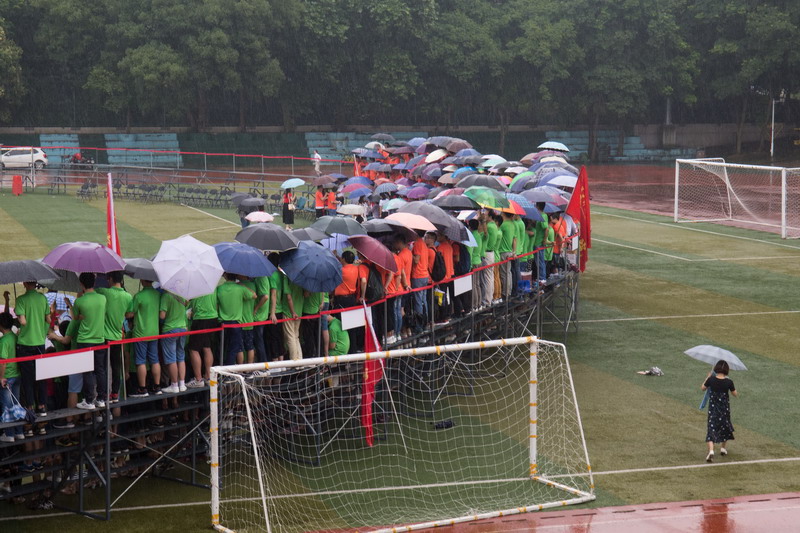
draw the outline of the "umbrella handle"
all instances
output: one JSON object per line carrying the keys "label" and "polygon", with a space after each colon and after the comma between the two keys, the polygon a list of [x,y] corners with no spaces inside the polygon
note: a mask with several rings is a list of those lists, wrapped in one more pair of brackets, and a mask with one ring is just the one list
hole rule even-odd
{"label": "umbrella handle", "polygon": [[709,396],[709,392],[708,388],[705,392],[704,396],[699,406],[699,409],[702,410],[705,408],[708,402]]}

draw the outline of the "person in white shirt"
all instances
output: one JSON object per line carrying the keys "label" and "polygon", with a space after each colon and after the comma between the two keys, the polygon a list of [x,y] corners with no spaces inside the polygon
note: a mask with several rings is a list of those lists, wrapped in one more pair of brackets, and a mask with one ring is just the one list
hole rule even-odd
{"label": "person in white shirt", "polygon": [[315,172],[318,177],[321,173],[320,169],[321,157],[317,150],[314,150],[313,160],[314,162],[314,166]]}

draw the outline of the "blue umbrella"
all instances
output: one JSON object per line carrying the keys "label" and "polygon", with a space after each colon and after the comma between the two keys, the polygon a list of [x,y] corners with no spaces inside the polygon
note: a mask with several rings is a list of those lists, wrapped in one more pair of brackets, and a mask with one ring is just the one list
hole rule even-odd
{"label": "blue umbrella", "polygon": [[349,199],[355,199],[359,198],[363,196],[367,196],[372,194],[372,190],[365,188],[361,188],[350,193],[348,196]]}
{"label": "blue umbrella", "polygon": [[534,221],[539,222],[544,220],[535,205],[524,196],[519,194],[507,193],[506,196],[509,200],[513,200],[525,210],[525,214],[523,217]]}
{"label": "blue umbrella", "polygon": [[342,268],[341,264],[331,251],[311,241],[300,241],[298,248],[282,254],[280,266],[290,281],[311,292],[330,292],[342,283]]}
{"label": "blue umbrella", "polygon": [[300,178],[290,178],[282,183],[280,187],[282,189],[293,189],[305,185],[305,181]]}
{"label": "blue umbrella", "polygon": [[466,166],[468,167],[463,167],[458,169],[454,171],[452,177],[455,179],[465,176],[468,174],[477,172],[475,168],[471,166]]}
{"label": "blue umbrella", "polygon": [[330,237],[320,240],[319,243],[320,245],[329,250],[341,253],[344,249],[350,246],[349,240],[347,235],[337,233],[333,233]]}
{"label": "blue umbrella", "polygon": [[394,171],[395,170],[407,170],[411,169],[404,163],[400,163],[393,166]]}
{"label": "blue umbrella", "polygon": [[472,148],[467,148],[457,151],[455,155],[455,156],[459,157],[470,156],[481,156],[482,154],[476,150]]}
{"label": "blue umbrella", "polygon": [[420,155],[411,159],[406,163],[406,167],[408,168],[412,168],[416,165],[421,162],[425,159],[425,155]]}
{"label": "blue umbrella", "polygon": [[384,193],[388,193],[395,192],[400,188],[394,183],[384,183],[375,188],[374,192],[379,194]]}
{"label": "blue umbrella", "polygon": [[363,168],[363,170],[368,171],[377,171],[378,169],[381,165],[382,164],[377,162],[373,162],[368,164]]}
{"label": "blue umbrella", "polygon": [[382,159],[384,156],[378,152],[369,150],[360,155],[364,158],[375,159]]}
{"label": "blue umbrella", "polygon": [[479,246],[473,234],[470,230],[467,230],[467,237],[466,239],[461,241],[461,243],[469,247],[475,247]]}
{"label": "blue umbrella", "polygon": [[341,179],[345,179],[347,176],[344,175],[339,173],[333,173],[328,175],[338,180]]}
{"label": "blue umbrella", "polygon": [[223,242],[213,245],[220,263],[226,272],[247,276],[252,278],[268,276],[275,272],[276,268],[265,256],[261,251],[249,245],[237,242]]}
{"label": "blue umbrella", "polygon": [[414,147],[417,147],[426,142],[426,138],[417,137],[415,137],[407,141],[407,144]]}
{"label": "blue umbrella", "polygon": [[370,186],[372,186],[372,182],[369,178],[361,176],[357,176],[347,179],[344,183],[344,185],[359,184]]}
{"label": "blue umbrella", "polygon": [[544,212],[547,213],[561,212],[563,209],[548,201],[545,205]]}

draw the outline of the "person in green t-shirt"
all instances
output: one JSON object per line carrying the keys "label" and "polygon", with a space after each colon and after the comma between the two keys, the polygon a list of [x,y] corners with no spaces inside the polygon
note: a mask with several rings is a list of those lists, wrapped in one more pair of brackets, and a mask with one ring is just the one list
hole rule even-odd
{"label": "person in green t-shirt", "polygon": [[313,315],[319,315],[322,307],[323,293],[304,291],[304,298],[302,312],[303,319],[300,322],[300,340],[302,352],[306,358],[318,356],[319,339],[321,335],[320,325],[320,320],[318,316],[315,318],[304,318]]}
{"label": "person in green t-shirt", "polygon": [[[40,355],[45,353],[45,341],[48,331],[48,317],[50,310],[46,297],[36,290],[37,282],[30,281],[24,283],[25,293],[15,299],[15,312],[20,326],[17,338],[17,356],[22,357]],[[35,359],[18,363],[20,374],[22,394],[21,402],[32,410],[36,404],[36,415],[46,417],[47,385],[46,380],[36,381],[36,374]]]}
{"label": "person in green t-shirt", "polygon": [[[114,403],[119,402],[119,394],[123,369],[123,344],[113,344],[114,341],[120,341],[123,337],[123,326],[126,312],[132,301],[133,297],[122,286],[124,272],[115,270],[107,275],[110,284],[109,288],[96,288],[95,291],[106,297],[106,309],[104,334],[106,342],[109,346],[111,369],[111,391],[109,395],[109,402]],[[127,371],[123,372],[127,375]]]}
{"label": "person in green t-shirt", "polygon": [[[254,281],[257,298],[254,307],[254,322],[264,322],[269,320],[270,308],[270,302],[269,302],[271,290],[270,278],[265,276],[255,278]],[[255,358],[256,362],[267,362],[267,351],[265,345],[265,324],[260,324],[253,327],[253,342],[255,349]]]}
{"label": "person in green t-shirt", "polygon": [[283,299],[284,297],[283,305],[285,318],[291,319],[283,322],[284,335],[290,360],[297,360],[302,359],[302,350],[299,339],[300,331],[300,322],[299,318],[302,314],[304,303],[304,297],[305,289],[289,280],[290,279],[284,275]]}
{"label": "person in green t-shirt", "polygon": [[[20,390],[20,375],[17,363],[0,364],[0,410],[10,409],[14,404],[12,395],[19,400]],[[16,351],[17,347],[17,336],[12,332],[13,319],[10,313],[4,311],[0,316],[0,353],[0,362],[7,359],[13,359],[17,357]],[[24,439],[23,425],[5,428],[4,435],[0,436],[0,442],[13,442]]]}
{"label": "person in green t-shirt", "polygon": [[[212,345],[215,345],[215,332],[195,333],[190,335],[188,344],[193,374],[193,378],[186,384],[186,388],[201,388],[206,386],[205,382],[210,376],[210,369],[213,364],[213,357]],[[215,291],[209,294],[192,299],[189,304],[191,319],[191,331],[203,331],[219,328],[218,313],[218,303]]]}
{"label": "person in green t-shirt", "polygon": [[342,329],[341,321],[333,315],[328,315],[327,319],[329,322],[328,330],[330,339],[328,352],[330,356],[336,356],[348,354],[350,347],[350,342],[349,333],[345,330]]}
{"label": "person in green t-shirt", "polygon": [[277,323],[277,321],[283,319],[283,278],[286,276],[279,270],[280,254],[272,252],[268,258],[276,268],[275,272],[269,276],[270,289],[269,306],[269,312],[268,319],[273,323],[265,325],[265,348],[268,361],[282,360],[286,354],[282,323]]}
{"label": "person in green t-shirt", "polygon": [[[549,224],[549,216],[544,212],[545,206],[545,202],[540,202],[535,205],[543,219],[543,221],[536,222],[534,234],[534,248],[543,248]],[[545,283],[547,278],[546,261],[545,256],[547,250],[540,250],[535,253],[536,274],[540,284]]]}
{"label": "person in green t-shirt", "polygon": [[518,257],[526,252],[527,235],[525,231],[525,224],[519,215],[513,215],[512,219],[515,229],[515,246],[512,257],[511,266],[512,281],[511,282],[511,292],[513,297],[519,295],[519,285],[521,265],[522,259]]}
{"label": "person in green t-shirt", "polygon": [[[480,214],[480,219],[485,226],[486,232],[485,248],[483,266],[488,266],[482,272],[481,279],[483,300],[481,305],[490,306],[493,300],[496,299],[495,292],[499,295],[499,271],[495,263],[500,256],[496,253],[496,249],[499,238],[499,230],[497,225],[488,211],[484,210]],[[497,290],[494,289],[497,284]]]}
{"label": "person in green t-shirt", "polygon": [[497,250],[500,254],[500,261],[506,261],[499,266],[500,270],[501,294],[504,298],[510,297],[512,292],[512,260],[516,247],[517,227],[512,219],[512,215],[508,213],[502,213],[502,222],[500,226],[500,241]]}
{"label": "person in green t-shirt", "polygon": [[[255,299],[249,299],[244,302],[243,307],[242,324],[252,324],[255,319],[255,306],[258,300],[258,295],[255,281],[246,276],[240,275],[239,280],[240,285],[246,287],[257,296]],[[255,350],[254,327],[253,325],[242,326],[242,335],[243,351],[246,356],[246,362],[251,363],[255,361]]]}
{"label": "person in green t-shirt", "polygon": [[[245,302],[256,299],[256,293],[243,285],[236,282],[238,275],[231,273],[224,273],[225,282],[217,287],[216,292],[220,322],[224,325],[237,325],[242,323]],[[242,329],[238,327],[224,328],[225,348],[224,365],[241,364],[243,361],[243,348]]]}
{"label": "person in green t-shirt", "polygon": [[[160,338],[165,367],[170,379],[170,385],[162,391],[168,393],[184,392],[187,388],[185,384],[185,352],[184,347],[185,335]],[[160,294],[159,317],[162,322],[161,329],[162,334],[186,333],[187,329],[187,302],[174,294],[165,291]]]}
{"label": "person in green t-shirt", "polygon": [[[106,297],[94,291],[96,274],[86,272],[79,275],[79,282],[83,294],[74,301],[72,308],[73,316],[80,321],[76,345],[77,349],[91,348],[101,345],[105,342]],[[80,409],[91,410],[95,408],[104,408],[107,400],[107,354],[106,348],[94,349],[94,370],[83,374],[83,400],[75,406]]]}
{"label": "person in green t-shirt", "polygon": [[[486,238],[485,234],[481,230],[481,226],[480,222],[476,217],[468,221],[470,231],[478,246],[469,248],[470,258],[470,265],[473,270],[481,266],[482,262],[482,255]],[[472,276],[472,309],[476,310],[480,307],[483,296],[483,287],[481,282],[482,276],[482,271],[475,271]]]}
{"label": "person in green t-shirt", "polygon": [[[133,298],[126,314],[126,318],[134,320],[132,336],[136,338],[157,336],[159,332],[159,311],[161,294],[152,287],[152,282],[148,280],[141,280],[142,288]],[[158,345],[156,339],[135,342],[134,347],[134,355],[137,373],[138,389],[129,393],[130,397],[146,397],[151,393],[157,395],[163,394],[160,387],[161,379],[161,369],[158,354]],[[147,366],[149,362],[153,383],[149,393],[146,386],[147,382]]]}

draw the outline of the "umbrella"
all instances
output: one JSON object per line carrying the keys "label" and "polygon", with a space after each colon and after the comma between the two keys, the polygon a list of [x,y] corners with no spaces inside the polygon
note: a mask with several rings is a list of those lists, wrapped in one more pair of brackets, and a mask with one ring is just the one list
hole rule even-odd
{"label": "umbrella", "polygon": [[563,211],[563,209],[553,203],[549,202],[547,202],[546,204],[545,202],[544,212],[549,214],[550,213],[559,212]]}
{"label": "umbrella", "polygon": [[557,186],[574,187],[577,182],[577,177],[570,174],[556,174],[551,179],[550,175],[540,181],[542,185],[546,184],[552,186]]}
{"label": "umbrella", "polygon": [[553,203],[556,195],[547,192],[541,189],[537,188],[524,191],[519,195],[525,198],[532,203],[547,202]]}
{"label": "umbrella", "polygon": [[263,251],[284,251],[296,248],[300,240],[290,232],[279,226],[271,223],[259,223],[252,224],[238,232],[235,237],[236,241],[247,244]]}
{"label": "umbrella", "polygon": [[456,186],[459,187],[468,188],[474,186],[479,186],[496,190],[496,191],[505,192],[508,187],[499,181],[496,177],[482,174],[470,174],[460,179]]}
{"label": "umbrella", "polygon": [[713,365],[722,359],[728,363],[731,370],[747,370],[747,368],[741,360],[736,355],[729,351],[713,345],[698,345],[683,352],[693,359]]}
{"label": "umbrella", "polygon": [[250,213],[245,216],[245,219],[251,222],[258,223],[268,222],[272,222],[274,219],[273,215],[270,214],[263,211],[255,211]]}
{"label": "umbrella", "polygon": [[389,151],[395,154],[409,154],[414,153],[414,147],[410,146],[399,146],[399,147],[388,149],[386,150]]}
{"label": "umbrella", "polygon": [[373,162],[364,166],[363,170],[368,171],[376,171],[381,165],[381,163],[377,162]]}
{"label": "umbrella", "polygon": [[408,203],[407,201],[401,198],[395,198],[388,201],[382,208],[383,211],[389,211],[396,210],[400,208]]}
{"label": "umbrella", "polygon": [[250,195],[246,193],[240,192],[232,192],[229,197],[234,206],[238,207],[243,200],[250,197]]}
{"label": "umbrella", "polygon": [[427,155],[424,159],[425,163],[430,163],[439,161],[445,158],[449,154],[445,150],[441,149],[437,149]]}
{"label": "umbrella", "polygon": [[396,192],[398,190],[398,186],[393,183],[384,183],[374,188],[374,192],[379,194],[386,193]]}
{"label": "umbrella", "polygon": [[432,164],[425,167],[422,171],[422,176],[425,178],[430,180],[441,176],[443,172],[441,166],[437,164]]}
{"label": "umbrella", "polygon": [[313,228],[323,232],[329,235],[336,233],[347,235],[366,234],[365,230],[358,222],[351,218],[340,216],[323,216],[315,221],[311,226]]}
{"label": "umbrella", "polygon": [[395,139],[392,135],[384,133],[375,133],[377,134],[373,134],[370,138],[376,141],[393,142],[396,140]]}
{"label": "umbrella", "polygon": [[432,204],[424,202],[412,202],[402,207],[400,213],[410,213],[420,215],[436,226],[437,229],[453,240],[461,241],[466,238],[466,228],[453,217],[442,209]]}
{"label": "umbrella", "polygon": [[430,190],[426,187],[421,186],[417,186],[407,191],[406,196],[408,199],[417,200],[424,198],[427,196]]}
{"label": "umbrella", "polygon": [[437,181],[438,183],[443,184],[454,184],[458,182],[458,179],[453,176],[454,175],[449,173],[447,174],[443,174]]}
{"label": "umbrella", "polygon": [[385,146],[381,143],[376,141],[372,141],[365,144],[364,148],[371,150],[377,151],[384,150]]}
{"label": "umbrella", "polygon": [[354,184],[345,185],[341,190],[341,194],[350,194],[350,193],[360,189],[365,189],[369,192],[371,192],[370,188],[363,184],[353,183]]}
{"label": "umbrella", "polygon": [[[39,280],[39,284],[52,290],[78,293],[81,289],[81,288],[77,273],[58,269],[53,269],[56,275],[54,279]],[[36,261],[45,266],[41,261]]]}
{"label": "umbrella", "polygon": [[337,180],[342,180],[347,178],[348,177],[344,175],[339,173],[332,173],[329,175]]}
{"label": "umbrella", "polygon": [[356,204],[346,204],[340,206],[337,210],[338,213],[345,215],[352,215],[356,216],[360,215],[364,215],[364,206]]}
{"label": "umbrella", "polygon": [[405,185],[403,186],[408,186],[413,185],[414,182],[412,181],[408,178],[400,178],[395,182],[398,186]]}
{"label": "umbrella", "polygon": [[444,187],[438,186],[432,189],[431,189],[426,197],[428,199],[435,199],[438,195],[438,194],[444,190],[445,190]]}
{"label": "umbrella", "polygon": [[450,210],[473,210],[477,208],[478,204],[467,196],[453,195],[449,195],[434,200],[432,204],[443,209]]}
{"label": "umbrella", "polygon": [[538,146],[539,149],[553,150],[561,152],[568,152],[570,151],[568,147],[562,143],[553,141],[548,141],[543,143]]}
{"label": "umbrella", "polygon": [[409,160],[406,164],[406,167],[410,169],[411,168],[420,163],[424,162],[425,156],[423,155],[418,155]]}
{"label": "umbrella", "polygon": [[482,154],[476,150],[472,148],[463,148],[465,149],[458,150],[455,154],[457,157],[476,156],[481,156]]}
{"label": "umbrella", "polygon": [[419,146],[425,143],[426,139],[419,137],[415,137],[407,141],[408,145],[415,147]]}
{"label": "umbrella", "polygon": [[393,168],[393,166],[389,164],[380,164],[376,169],[377,172],[381,172],[388,173],[392,172]]}
{"label": "umbrella", "polygon": [[216,288],[220,278],[224,271],[214,248],[197,240],[193,237],[187,235],[171,240],[163,241],[158,252],[153,260],[152,264],[162,288],[183,298],[190,299],[212,293]]}
{"label": "umbrella", "polygon": [[518,174],[514,177],[509,185],[509,189],[515,192],[519,192],[525,189],[532,179],[534,184],[536,177],[533,172],[529,171],[525,171]]}
{"label": "umbrella", "polygon": [[356,176],[348,179],[344,182],[345,187],[346,186],[354,184],[358,184],[367,186],[371,186],[372,182],[369,178],[361,176]]}
{"label": "umbrella", "polygon": [[431,144],[435,146],[443,148],[447,146],[451,142],[456,139],[448,136],[435,136],[427,138],[427,143]]}
{"label": "umbrella", "polygon": [[413,230],[430,231],[437,231],[437,227],[423,216],[411,213],[394,213],[387,216],[385,220],[389,221],[390,220],[402,224],[408,228]]}
{"label": "umbrella", "polygon": [[213,245],[223,269],[227,272],[243,275],[252,278],[269,276],[277,270],[274,266],[264,255],[261,251],[249,245],[238,242],[224,242]]}
{"label": "umbrella", "polygon": [[336,178],[331,175],[325,174],[327,175],[322,175],[317,177],[312,180],[313,186],[320,186],[335,182]]}
{"label": "umbrella", "polygon": [[456,187],[451,189],[446,189],[439,193],[436,198],[440,198],[445,197],[451,195],[461,195],[466,190],[463,188]]}
{"label": "umbrella", "polygon": [[367,221],[362,224],[368,234],[375,235],[402,234],[407,240],[411,241],[417,239],[418,237],[417,233],[412,229],[401,223],[392,219],[386,218],[384,219],[372,219]]}
{"label": "umbrella", "polygon": [[529,169],[528,168],[524,166],[513,166],[506,168],[504,173],[507,174],[512,174],[517,175],[521,173],[525,172]]}
{"label": "umbrella", "polygon": [[337,234],[339,233],[335,233],[329,237],[327,237],[319,242],[320,245],[329,250],[335,252],[340,253],[346,248],[350,246],[349,240],[347,235]]}
{"label": "umbrella", "polygon": [[327,238],[327,234],[313,228],[308,227],[306,228],[291,230],[291,234],[295,236],[299,241],[309,240],[310,241],[320,241]]}
{"label": "umbrella", "polygon": [[507,198],[509,203],[509,207],[500,209],[500,211],[513,214],[520,215],[525,215],[526,213],[524,209],[515,201]]}
{"label": "umbrella", "polygon": [[243,208],[247,207],[248,208],[264,206],[266,202],[265,199],[256,197],[248,197],[242,199],[239,203],[239,207]]}
{"label": "umbrella", "polygon": [[365,196],[371,195],[372,191],[368,188],[360,188],[358,189],[353,191],[349,193],[348,198],[351,199],[356,199]]}
{"label": "umbrella", "polygon": [[301,241],[297,249],[282,254],[280,266],[290,281],[311,292],[330,292],[342,283],[342,266],[338,259],[328,250],[316,243],[309,241]]}
{"label": "umbrella", "polygon": [[507,186],[511,183],[512,179],[508,176],[502,175],[497,177],[498,180],[502,183]]}
{"label": "umbrella", "polygon": [[33,260],[19,260],[15,261],[9,261],[0,263],[0,285],[21,282],[47,280],[57,280],[59,277],[58,273],[48,266],[40,262]]}
{"label": "umbrella", "polygon": [[468,142],[464,140],[460,139],[454,139],[446,145],[446,150],[452,153],[456,153],[463,150],[471,149],[472,145]]}
{"label": "umbrella", "polygon": [[53,268],[66,270],[78,273],[86,272],[101,273],[124,270],[125,262],[114,251],[107,247],[96,243],[82,241],[62,244],[53,249],[42,261],[47,265]]}
{"label": "umbrella", "polygon": [[129,276],[135,279],[153,281],[158,281],[158,277],[152,263],[152,261],[144,258],[130,258],[124,260],[126,264],[124,271]]}
{"label": "umbrella", "polygon": [[280,187],[282,189],[293,189],[305,185],[305,181],[300,178],[290,178],[282,183]]}
{"label": "umbrella", "polygon": [[350,236],[349,241],[352,247],[366,257],[369,261],[386,270],[393,273],[397,272],[397,265],[394,254],[388,248],[375,238],[365,235]]}
{"label": "umbrella", "polygon": [[371,150],[367,150],[360,154],[360,157],[364,158],[373,159],[381,159],[384,157],[381,153]]}
{"label": "umbrella", "polygon": [[483,207],[494,209],[503,209],[511,207],[508,201],[502,193],[492,188],[480,186],[473,186],[466,189],[463,194],[465,196],[470,198]]}

